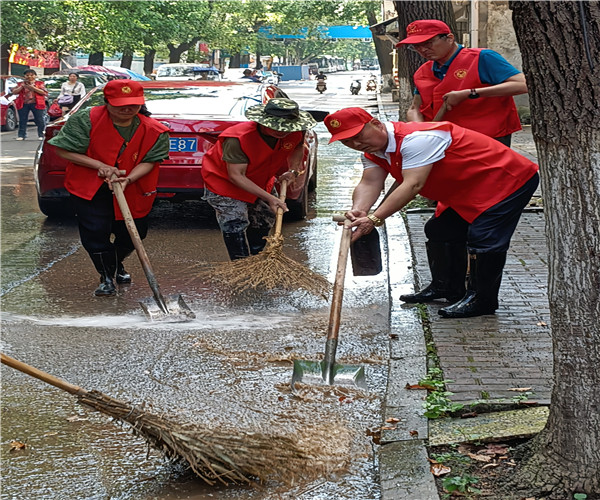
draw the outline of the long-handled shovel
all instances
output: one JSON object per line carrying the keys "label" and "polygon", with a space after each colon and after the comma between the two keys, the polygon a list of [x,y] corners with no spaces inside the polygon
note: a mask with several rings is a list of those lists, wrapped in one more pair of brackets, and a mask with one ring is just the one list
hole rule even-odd
{"label": "long-handled shovel", "polygon": [[[139,302],[144,312],[150,320],[162,319],[168,317],[181,320],[195,318],[195,315],[187,305],[180,294],[175,294],[164,296],[161,292],[146,252],[124,195],[122,187],[118,182],[113,182],[112,187],[125,222],[128,231],[154,297],[142,299]],[[115,175],[112,179],[116,179]]]}
{"label": "long-handled shovel", "polygon": [[4,364],[76,396],[79,402],[132,427],[134,434],[144,438],[148,443],[174,461],[187,463],[197,475],[209,484],[247,483],[254,484],[253,478],[264,480],[271,477],[290,483],[297,477],[306,475],[313,466],[319,468],[316,463],[311,463],[312,453],[300,449],[294,439],[283,435],[250,429],[218,427],[210,428],[201,424],[182,423],[164,416],[146,412],[126,402],[115,399],[98,391],[89,391],[60,379],[0,352],[0,360]]}
{"label": "long-handled shovel", "polygon": [[294,360],[294,365],[291,385],[293,390],[297,382],[333,385],[333,384],[354,385],[366,390],[365,372],[363,366],[343,365],[336,362],[336,357],[345,278],[348,255],[352,233],[351,221],[346,219],[343,228],[334,285],[325,352],[323,361]]}

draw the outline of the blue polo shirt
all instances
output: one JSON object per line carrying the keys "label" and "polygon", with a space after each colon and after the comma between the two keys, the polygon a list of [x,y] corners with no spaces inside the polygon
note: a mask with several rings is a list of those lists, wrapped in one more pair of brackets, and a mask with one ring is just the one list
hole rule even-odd
{"label": "blue polo shirt", "polygon": [[[510,77],[520,73],[522,73],[508,62],[503,56],[491,49],[483,49],[480,54],[478,66],[479,76],[481,82],[490,85],[495,85],[504,82]],[[441,66],[434,60],[432,70],[435,77],[442,80],[445,76],[451,63],[458,54],[464,47],[460,44],[459,47],[449,60]],[[415,88],[414,94],[419,94],[418,90]]]}

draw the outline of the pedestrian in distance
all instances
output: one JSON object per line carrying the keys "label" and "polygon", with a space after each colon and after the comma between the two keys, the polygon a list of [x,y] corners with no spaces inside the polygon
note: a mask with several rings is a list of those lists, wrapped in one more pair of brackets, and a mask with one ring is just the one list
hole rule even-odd
{"label": "pedestrian in distance", "polygon": [[37,127],[38,139],[43,141],[46,122],[46,100],[48,93],[44,83],[37,79],[37,74],[33,69],[29,69],[24,72],[24,80],[20,82],[11,90],[11,94],[18,95],[14,102],[18,111],[19,119],[18,135],[16,140],[25,140],[27,135],[27,125],[30,112],[33,114],[35,124]]}
{"label": "pedestrian in distance", "polygon": [[302,170],[305,132],[315,126],[316,122],[310,114],[299,110],[297,102],[286,98],[272,98],[264,105],[253,106],[246,111],[246,116],[250,121],[237,124],[221,133],[216,143],[204,156],[202,172],[205,185],[204,199],[215,209],[216,215],[230,259],[234,260],[258,254],[266,244],[265,238],[274,224],[277,208],[288,211],[286,204],[278,198],[274,185],[276,180],[293,182]]}
{"label": "pedestrian in distance", "polygon": [[[509,243],[521,214],[539,183],[538,166],[499,142],[485,135],[449,122],[381,122],[360,108],[346,108],[328,115],[324,121],[332,137],[330,142],[339,140],[348,147],[363,152],[363,175],[353,194],[353,206],[346,214],[354,226],[353,241],[383,224],[385,219],[401,209],[418,194],[439,201],[454,213],[435,235],[434,243],[446,248],[446,252],[429,259],[433,279],[425,303],[442,297],[451,303],[438,311],[441,316],[451,318],[471,317],[495,313],[498,306],[498,295]],[[400,184],[371,215],[369,211],[380,195],[389,173]],[[465,290],[466,273],[461,261],[466,260],[465,244],[468,250],[470,273]]]}
{"label": "pedestrian in distance", "polygon": [[257,74],[256,70],[251,70],[247,68],[243,72],[243,74],[242,79],[246,79],[251,81],[260,83],[261,79],[257,76]]}
{"label": "pedestrian in distance", "polygon": [[432,121],[444,102],[447,106],[443,119],[464,127],[472,129],[501,141],[505,145],[510,146],[511,134],[521,129],[520,119],[512,96],[527,93],[527,86],[524,75],[494,50],[479,48],[465,48],[456,41],[448,26],[443,21],[427,19],[414,21],[406,27],[407,37],[399,42],[396,47],[405,46],[417,52],[428,61],[418,68],[413,77],[416,86],[412,103],[407,112],[407,121]]}
{"label": "pedestrian in distance", "polygon": [[68,80],[64,82],[61,86],[60,92],[54,102],[58,104],[64,113],[65,113],[74,107],[78,103],[81,98],[85,96],[86,91],[83,83],[79,81],[79,75],[76,73],[70,73],[68,76]]}
{"label": "pedestrian in distance", "polygon": [[[429,60],[416,71],[413,77],[416,86],[412,104],[407,112],[407,120],[417,122],[432,121],[443,105],[447,107],[442,119],[487,135],[510,147],[512,134],[521,129],[520,119],[512,96],[527,93],[527,86],[523,74],[495,51],[488,49],[470,49],[458,44],[448,26],[443,21],[427,19],[415,21],[408,25],[406,31],[407,37],[398,43],[396,47],[405,46]],[[449,254],[456,255],[456,260],[453,265],[466,271],[466,247],[446,242],[442,243],[439,234],[445,232],[459,216],[453,209],[446,207],[437,199],[437,210],[425,226],[428,259],[432,262],[446,261]],[[424,290],[400,296],[403,301],[414,303],[421,303],[437,298],[438,292],[430,286]],[[434,275],[434,283],[439,283],[438,279]],[[434,270],[442,272],[438,265]]]}
{"label": "pedestrian in distance", "polygon": [[[57,155],[68,160],[64,185],[71,195],[77,216],[81,241],[100,276],[100,284],[94,292],[96,296],[108,296],[116,294],[115,283],[124,284],[131,282],[131,277],[124,267],[123,261],[135,249],[112,191],[112,182],[120,182],[141,239],[145,238],[148,230],[147,216],[151,209],[156,193],[159,163],[169,156],[169,135],[165,126],[150,117],[145,105],[143,88],[139,82],[130,80],[111,80],[104,87],[104,105],[81,109],[70,117],[57,136],[47,142],[56,148]],[[114,233],[114,243],[110,238]]]}

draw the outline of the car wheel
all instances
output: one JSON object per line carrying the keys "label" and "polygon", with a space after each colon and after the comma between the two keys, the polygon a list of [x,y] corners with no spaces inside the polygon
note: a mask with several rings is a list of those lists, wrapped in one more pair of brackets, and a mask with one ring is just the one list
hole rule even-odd
{"label": "car wheel", "polygon": [[312,163],[312,175],[308,182],[308,191],[311,192],[315,191],[315,190],[317,186],[317,161],[316,154],[315,156]]}
{"label": "car wheel", "polygon": [[6,121],[5,125],[2,126],[2,131],[12,131],[16,129],[17,125],[17,116],[15,111],[13,107],[8,107],[6,111],[6,116],[5,114]]}
{"label": "car wheel", "polygon": [[43,198],[38,195],[38,204],[41,212],[49,218],[68,218],[74,216],[74,210],[70,198],[67,197],[63,198]]}

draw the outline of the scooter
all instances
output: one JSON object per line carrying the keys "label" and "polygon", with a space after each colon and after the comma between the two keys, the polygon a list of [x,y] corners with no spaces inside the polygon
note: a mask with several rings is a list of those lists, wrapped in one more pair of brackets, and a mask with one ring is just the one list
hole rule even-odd
{"label": "scooter", "polygon": [[318,81],[317,79],[316,89],[318,92],[322,94],[323,92],[327,90],[326,84],[324,80],[320,79]]}
{"label": "scooter", "polygon": [[361,88],[361,84],[360,80],[356,80],[352,82],[350,86],[350,91],[352,95],[358,95],[359,92]]}
{"label": "scooter", "polygon": [[366,90],[368,91],[376,91],[377,87],[376,77],[373,75],[372,74],[367,82],[366,86]]}

